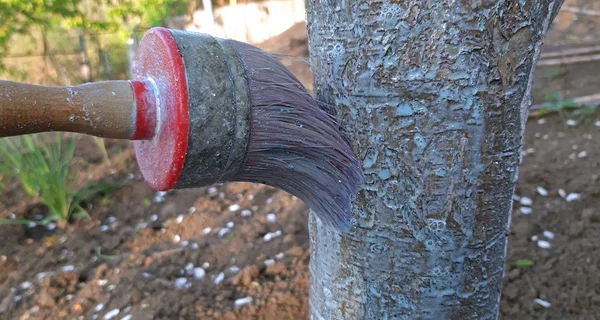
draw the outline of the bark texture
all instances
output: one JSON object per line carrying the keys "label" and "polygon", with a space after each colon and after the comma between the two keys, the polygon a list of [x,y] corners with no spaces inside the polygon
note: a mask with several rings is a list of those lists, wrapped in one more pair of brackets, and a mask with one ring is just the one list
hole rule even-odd
{"label": "bark texture", "polygon": [[316,95],[335,113],[363,164],[366,180],[353,209],[357,222],[350,232],[341,234],[323,225],[313,213],[310,218],[311,248],[311,274],[310,309],[311,319],[497,319],[507,238],[524,128],[530,104],[534,67],[546,32],[563,0],[481,0],[477,1],[427,0],[307,0],[308,29]]}

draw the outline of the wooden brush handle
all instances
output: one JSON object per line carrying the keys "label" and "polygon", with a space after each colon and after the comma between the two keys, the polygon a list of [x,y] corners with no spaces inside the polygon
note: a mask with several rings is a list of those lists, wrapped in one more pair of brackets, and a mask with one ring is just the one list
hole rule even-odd
{"label": "wooden brush handle", "polygon": [[151,89],[146,83],[137,81],[112,81],[92,83],[67,87],[50,87],[0,80],[0,137],[11,136],[51,131],[60,131],[75,132],[109,138],[139,140],[151,138],[154,133],[155,111]]}

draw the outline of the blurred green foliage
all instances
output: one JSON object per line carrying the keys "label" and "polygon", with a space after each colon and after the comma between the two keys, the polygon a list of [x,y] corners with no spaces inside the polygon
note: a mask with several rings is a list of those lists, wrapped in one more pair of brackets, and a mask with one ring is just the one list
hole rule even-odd
{"label": "blurred green foliage", "polygon": [[118,29],[118,25],[108,20],[94,20],[90,19],[88,14],[82,9],[82,0],[2,0],[0,3],[0,57],[5,56],[9,53],[11,41],[15,36],[24,35],[44,34],[53,29],[72,29],[93,30],[97,31],[102,30],[114,30]]}
{"label": "blurred green foliage", "polygon": [[123,0],[117,5],[111,8],[109,14],[110,17],[132,21],[138,20],[141,26],[149,27],[160,26],[164,24],[164,21],[170,18],[188,13],[192,0]]}
{"label": "blurred green foliage", "polygon": [[[88,41],[93,34],[93,43],[88,44],[89,55],[98,65],[97,69],[101,68],[97,53],[98,49],[108,50],[110,63],[115,65],[114,74],[125,75],[127,71],[119,69],[127,66],[126,54],[112,52],[118,47],[126,49],[126,42],[136,30],[142,30],[155,26],[163,25],[164,21],[174,16],[186,14],[196,0],[26,0],[0,0],[0,73],[9,70],[9,74],[14,80],[24,81],[23,69],[10,70],[2,59],[16,52],[17,56],[51,56],[54,48],[61,48],[63,55],[71,54],[68,61],[61,62],[57,57],[50,57],[50,62],[57,68],[69,62],[71,69],[75,64],[73,60],[77,59],[78,41],[77,34],[70,31],[81,31]],[[104,38],[99,35],[109,35]]]}
{"label": "blurred green foliage", "polygon": [[[71,137],[65,137],[60,133],[46,135],[34,134],[0,139],[0,172],[5,176],[15,176],[28,196],[36,198],[49,209],[49,214],[46,218],[35,223],[43,225],[58,220],[69,222],[73,217],[77,218],[88,217],[87,211],[81,206],[82,202],[99,193],[107,194],[115,191],[123,185],[125,181],[114,183],[93,181],[83,186],[75,185],[79,172],[71,173],[75,144],[75,140]],[[0,224],[31,223],[27,220],[0,220]]]}

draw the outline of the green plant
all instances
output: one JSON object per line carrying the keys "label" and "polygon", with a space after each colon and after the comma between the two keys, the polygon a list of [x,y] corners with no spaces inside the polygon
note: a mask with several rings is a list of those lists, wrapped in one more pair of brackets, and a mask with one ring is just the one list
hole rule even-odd
{"label": "green plant", "polygon": [[[0,1],[0,57],[5,56],[13,49],[29,45],[36,41],[21,42],[16,46],[10,42],[17,36],[27,36],[33,39],[40,33],[44,34],[54,29],[63,31],[73,29],[78,29],[92,31],[114,31],[121,27],[119,23],[96,18],[93,14],[103,8],[99,1],[81,0],[30,0],[26,1],[12,0]],[[0,72],[5,68],[0,59]],[[85,6],[89,9],[84,10]]]}
{"label": "green plant", "polygon": [[[0,164],[0,172],[11,174],[17,178],[25,192],[30,196],[36,197],[49,209],[49,215],[40,221],[34,221],[38,224],[44,225],[57,220],[62,220],[68,222],[73,218],[89,217],[88,212],[80,205],[85,201],[97,193],[111,193],[124,183],[94,182],[77,189],[75,183],[78,175],[70,174],[75,146],[74,138],[64,136],[60,133],[50,135],[25,135],[12,138],[7,138],[0,140],[0,156],[4,159]],[[33,222],[26,220],[1,220],[0,224],[28,223]]]}
{"label": "green plant", "polygon": [[560,66],[552,68],[545,72],[545,77],[548,79],[553,80],[564,77],[568,74],[568,69],[564,66]]}
{"label": "green plant", "polygon": [[125,0],[120,2],[120,4],[111,8],[108,15],[113,18],[118,18],[122,20],[133,20],[140,19],[142,26],[162,26],[165,20],[175,16],[187,13],[191,2],[190,0]]}
{"label": "green plant", "polygon": [[94,136],[94,141],[97,146],[99,150],[102,154],[104,163],[110,165],[111,165],[111,163],[103,138],[95,137]]}
{"label": "green plant", "polygon": [[516,261],[515,264],[518,267],[529,267],[534,265],[534,261],[527,259],[520,259]]}
{"label": "green plant", "polygon": [[148,199],[143,199],[142,204],[145,208],[147,208],[151,206],[151,201]]}
{"label": "green plant", "polygon": [[581,107],[578,103],[572,100],[565,99],[561,92],[551,92],[544,95],[544,99],[545,103],[543,108],[540,109],[540,113],[546,114],[553,112],[557,112],[570,109],[575,109]]}
{"label": "green plant", "polygon": [[106,255],[102,254],[102,248],[99,246],[97,246],[95,250],[95,255],[100,259],[108,261],[113,261],[119,258],[119,256],[115,255]]}
{"label": "green plant", "polygon": [[544,97],[544,107],[539,110],[539,113],[542,115],[555,112],[572,111],[572,115],[586,119],[585,118],[589,121],[594,113],[596,108],[596,106],[583,105],[575,101],[569,99],[565,99],[561,92],[552,92],[550,93],[546,93]]}

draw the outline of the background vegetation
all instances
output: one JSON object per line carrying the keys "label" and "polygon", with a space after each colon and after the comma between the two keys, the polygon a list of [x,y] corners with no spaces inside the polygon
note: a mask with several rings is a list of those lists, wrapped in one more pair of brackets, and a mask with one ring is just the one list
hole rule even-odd
{"label": "background vegetation", "polygon": [[150,27],[163,25],[166,20],[174,16],[183,15],[193,12],[197,5],[196,0],[32,0],[28,1],[14,0],[0,0],[0,72],[2,78],[51,85],[66,85],[84,82],[111,79],[122,79],[127,77],[128,56],[127,51],[128,45],[136,42],[141,34]]}

